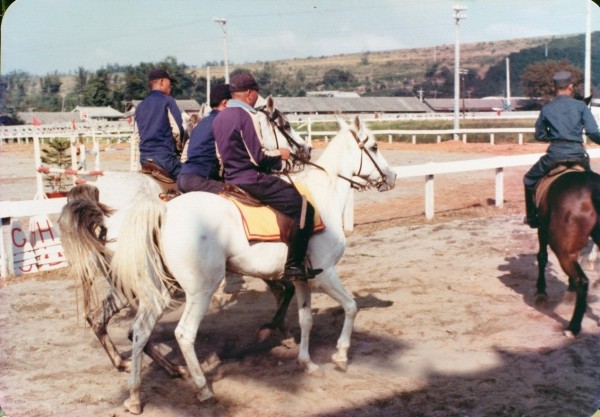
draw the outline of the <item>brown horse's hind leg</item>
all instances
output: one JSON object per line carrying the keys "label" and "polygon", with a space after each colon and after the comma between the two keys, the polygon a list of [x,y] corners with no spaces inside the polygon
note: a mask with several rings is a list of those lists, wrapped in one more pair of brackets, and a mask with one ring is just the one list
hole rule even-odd
{"label": "brown horse's hind leg", "polygon": [[124,359],[118,351],[107,332],[107,326],[110,320],[113,316],[127,305],[125,301],[116,296],[114,292],[109,289],[101,303],[97,309],[91,311],[86,315],[86,319],[98,339],[108,355],[111,361],[117,370],[129,372],[131,367],[131,361]]}
{"label": "brown horse's hind leg", "polygon": [[575,292],[575,306],[573,314],[565,333],[566,336],[571,337],[576,336],[581,330],[581,325],[587,306],[587,299],[589,284],[589,280],[577,260],[578,251],[565,254],[557,255],[562,268],[569,277],[569,286],[568,290]]}
{"label": "brown horse's hind leg", "polygon": [[536,283],[536,288],[535,303],[539,305],[547,302],[545,270],[548,262],[548,246],[547,225],[541,225],[538,229],[538,233],[539,249],[537,254],[538,272],[538,277]]}

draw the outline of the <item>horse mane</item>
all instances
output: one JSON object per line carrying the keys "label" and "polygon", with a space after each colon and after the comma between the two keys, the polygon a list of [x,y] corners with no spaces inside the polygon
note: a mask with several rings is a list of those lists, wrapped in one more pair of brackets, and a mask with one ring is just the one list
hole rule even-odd
{"label": "horse mane", "polygon": [[99,306],[97,293],[93,290],[95,278],[99,276],[110,276],[110,264],[113,253],[106,246],[106,229],[104,225],[105,210],[91,199],[85,198],[76,199],[71,196],[61,213],[58,222],[61,233],[61,240],[65,255],[76,278],[79,277],[82,289],[84,314],[86,315]]}

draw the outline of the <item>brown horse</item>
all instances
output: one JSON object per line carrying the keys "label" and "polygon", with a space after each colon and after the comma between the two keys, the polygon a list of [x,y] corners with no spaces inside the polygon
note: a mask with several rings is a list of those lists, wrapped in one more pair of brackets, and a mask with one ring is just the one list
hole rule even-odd
{"label": "brown horse", "polygon": [[568,276],[569,281],[568,290],[575,293],[576,299],[573,315],[564,335],[574,337],[580,332],[582,320],[587,307],[587,298],[589,281],[578,261],[580,250],[587,244],[590,236],[596,245],[600,245],[600,175],[590,171],[583,172],[568,172],[559,177],[551,184],[545,197],[540,203],[538,215],[539,223],[538,233],[539,245],[539,251],[537,255],[538,271],[536,302],[544,302],[547,298],[546,289],[545,270],[548,260],[548,244],[557,257],[562,269]]}

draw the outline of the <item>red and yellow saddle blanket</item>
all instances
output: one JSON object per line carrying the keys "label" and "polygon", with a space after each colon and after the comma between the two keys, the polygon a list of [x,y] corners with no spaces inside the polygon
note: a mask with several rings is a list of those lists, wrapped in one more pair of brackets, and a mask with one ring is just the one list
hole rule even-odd
{"label": "red and yellow saddle blanket", "polygon": [[[291,218],[280,213],[266,205],[262,205],[248,204],[240,201],[234,197],[229,195],[222,195],[233,202],[240,212],[245,233],[249,241],[255,241],[276,242],[281,241],[286,242],[289,229],[291,225]],[[313,202],[312,196],[308,190],[300,184],[295,184],[299,191],[315,208],[313,233],[317,233],[324,230],[325,226]]]}

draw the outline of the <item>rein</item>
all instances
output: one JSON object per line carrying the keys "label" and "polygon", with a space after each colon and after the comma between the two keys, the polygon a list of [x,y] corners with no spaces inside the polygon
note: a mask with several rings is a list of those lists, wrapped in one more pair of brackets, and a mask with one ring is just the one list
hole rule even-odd
{"label": "rein", "polygon": [[[284,136],[290,147],[294,147],[297,149],[301,149],[302,145],[297,142],[287,131],[288,130],[278,124],[278,121],[284,118],[278,110],[274,110],[272,114],[267,111],[265,106],[261,106],[255,110],[257,110],[265,115],[271,127],[275,139],[276,147],[279,148],[279,144],[277,132],[278,131]],[[299,172],[303,169],[303,165],[304,159],[294,154],[290,154],[295,157],[296,161],[301,162],[297,164],[293,162],[290,167],[284,170],[286,173]]]}
{"label": "rein", "polygon": [[[357,143],[358,146],[361,151],[361,157],[358,171],[355,176],[359,176],[361,172],[363,163],[363,154],[366,154],[374,165],[381,177],[376,181],[372,183],[368,182],[366,184],[362,184],[352,179],[337,173],[337,177],[350,183],[351,187],[359,191],[362,191],[372,187],[378,187],[385,182],[386,176],[376,162],[370,153],[366,150],[364,145],[368,141],[368,137],[362,141],[361,141],[356,133],[352,130],[350,130]],[[323,167],[315,163],[293,154],[291,156],[304,165],[310,165],[322,171],[327,171]]]}

